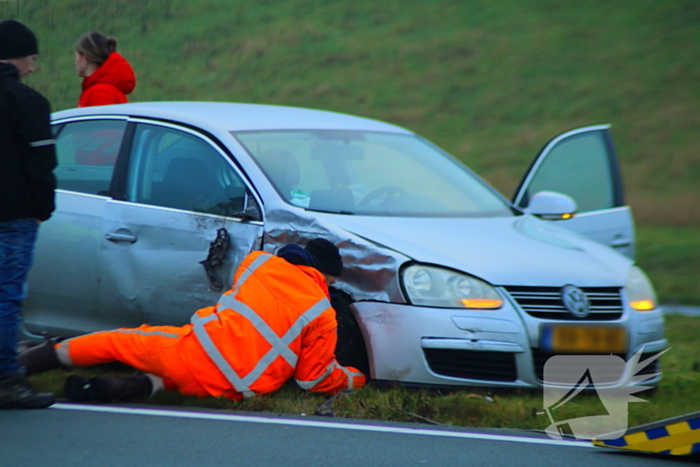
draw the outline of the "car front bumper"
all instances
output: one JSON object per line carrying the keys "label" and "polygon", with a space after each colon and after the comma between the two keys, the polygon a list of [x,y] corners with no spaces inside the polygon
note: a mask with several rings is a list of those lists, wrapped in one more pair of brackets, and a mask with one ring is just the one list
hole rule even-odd
{"label": "car front bumper", "polygon": [[[481,311],[422,307],[381,302],[357,302],[352,307],[366,340],[372,379],[420,385],[516,388],[538,388],[543,386],[543,370],[546,360],[553,355],[539,348],[539,329],[552,321],[533,318],[507,302],[499,310]],[[620,356],[627,361],[637,352],[642,352],[642,360],[667,348],[669,343],[663,336],[663,316],[661,310],[642,314],[626,309],[621,318],[602,325],[624,327],[628,333],[628,351]],[[661,376],[653,376],[644,384],[657,384]],[[645,374],[655,373],[659,367],[655,365],[646,369]]]}

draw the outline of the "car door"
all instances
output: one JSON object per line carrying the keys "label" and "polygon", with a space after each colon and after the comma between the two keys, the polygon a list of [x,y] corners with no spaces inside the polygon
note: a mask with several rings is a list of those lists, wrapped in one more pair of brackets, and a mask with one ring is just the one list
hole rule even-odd
{"label": "car door", "polygon": [[72,335],[99,327],[99,253],[102,243],[102,217],[110,195],[110,189],[116,163],[127,125],[126,117],[114,118],[101,117],[59,121],[54,124],[58,165],[54,172],[57,178],[56,209],[51,218],[40,226],[35,252],[35,260],[29,276],[29,294],[24,307],[24,325],[27,331],[36,333],[47,332],[53,335]]}
{"label": "car door", "polygon": [[625,205],[622,180],[610,130],[610,125],[598,125],[577,129],[567,132],[551,140],[542,150],[533,163],[523,179],[513,199],[513,203],[522,209],[526,209],[532,196],[541,191],[553,191],[568,195],[576,201],[578,208],[577,214],[571,219],[554,221],[557,225],[579,233],[608,246],[633,259],[635,251],[634,226],[630,207]]}
{"label": "car door", "polygon": [[101,307],[104,326],[137,326],[144,323],[155,325],[180,325],[188,322],[193,312],[202,307],[214,305],[223,291],[231,287],[234,270],[246,255],[259,248],[263,227],[260,203],[253,194],[244,177],[223,149],[202,133],[175,125],[133,119],[129,150],[124,165],[120,165],[123,185],[118,187],[116,197],[106,203],[102,236],[104,240],[100,258],[101,280]]}

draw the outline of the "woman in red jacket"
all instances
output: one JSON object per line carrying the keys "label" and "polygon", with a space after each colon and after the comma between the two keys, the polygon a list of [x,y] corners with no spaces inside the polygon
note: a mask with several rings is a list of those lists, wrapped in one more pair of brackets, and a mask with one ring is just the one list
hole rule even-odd
{"label": "woman in red jacket", "polygon": [[83,78],[82,91],[79,102],[77,107],[82,107],[115,104],[120,104],[128,102],[126,95],[131,93],[135,89],[136,80],[134,70],[126,59],[120,54],[116,52],[117,42],[115,38],[105,36],[99,32],[93,31],[83,36],[75,46],[75,65],[79,76]]}

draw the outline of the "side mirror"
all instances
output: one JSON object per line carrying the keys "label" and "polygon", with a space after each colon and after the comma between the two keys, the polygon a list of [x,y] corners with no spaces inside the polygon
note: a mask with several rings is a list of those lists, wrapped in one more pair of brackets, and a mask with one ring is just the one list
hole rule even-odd
{"label": "side mirror", "polygon": [[549,191],[541,191],[532,196],[529,205],[525,208],[525,212],[547,220],[563,220],[572,218],[577,210],[577,205],[574,199],[567,195],[561,193]]}

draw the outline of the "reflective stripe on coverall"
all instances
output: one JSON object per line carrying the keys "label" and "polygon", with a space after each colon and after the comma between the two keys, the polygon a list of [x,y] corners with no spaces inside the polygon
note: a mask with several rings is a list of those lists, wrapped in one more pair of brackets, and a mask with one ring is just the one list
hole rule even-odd
{"label": "reflective stripe on coverall", "polygon": [[[222,396],[237,400],[277,390],[292,376],[303,389],[334,394],[345,389],[358,389],[365,384],[365,376],[354,368],[340,366],[333,356],[337,339],[335,312],[330,304],[324,276],[314,268],[293,265],[281,258],[262,252],[256,252],[246,257],[236,274],[234,289],[224,294],[217,305],[199,310],[192,317],[191,324],[180,327],[143,327],[98,333],[64,341],[56,348],[67,354],[76,366],[92,365],[116,360],[163,378],[168,389],[176,388],[185,394]],[[149,343],[134,344],[134,340],[143,340]]]}

